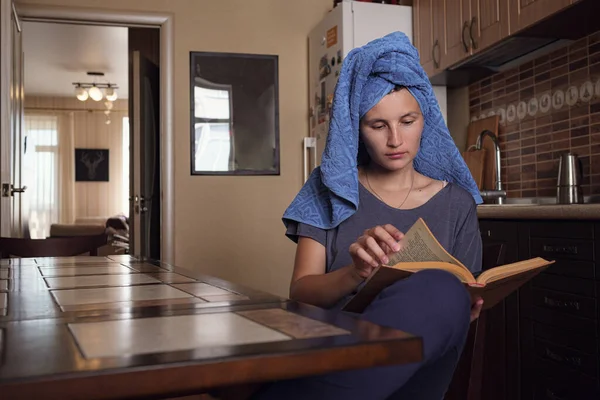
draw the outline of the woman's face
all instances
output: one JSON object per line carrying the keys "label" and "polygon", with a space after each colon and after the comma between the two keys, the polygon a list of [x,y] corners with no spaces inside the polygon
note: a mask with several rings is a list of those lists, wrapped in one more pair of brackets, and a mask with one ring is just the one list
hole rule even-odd
{"label": "woman's face", "polygon": [[385,96],[370,110],[365,114],[360,123],[360,133],[371,161],[388,170],[398,170],[403,168],[413,161],[418,152],[424,123],[424,119],[417,101],[407,89],[401,89]]}

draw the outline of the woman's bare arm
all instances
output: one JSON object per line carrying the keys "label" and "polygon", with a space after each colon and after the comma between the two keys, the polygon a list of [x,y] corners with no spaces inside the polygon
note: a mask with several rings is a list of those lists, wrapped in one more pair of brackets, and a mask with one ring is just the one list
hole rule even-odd
{"label": "woman's bare arm", "polygon": [[362,282],[363,278],[358,275],[352,265],[342,268],[330,273],[326,273],[326,250],[323,245],[312,239],[300,236],[297,246],[294,269],[290,290],[290,298],[305,303],[324,308],[328,308],[334,305],[342,298],[350,293]]}

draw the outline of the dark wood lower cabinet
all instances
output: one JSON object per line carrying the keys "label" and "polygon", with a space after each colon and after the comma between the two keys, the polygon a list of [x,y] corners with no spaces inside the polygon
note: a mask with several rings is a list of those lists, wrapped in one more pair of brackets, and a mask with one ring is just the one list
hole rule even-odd
{"label": "dark wood lower cabinet", "polygon": [[[481,399],[500,400],[518,398],[519,388],[519,333],[518,324],[519,302],[518,293],[514,293],[503,301],[491,309],[486,311],[486,324],[483,383],[481,393]],[[483,270],[493,267],[518,261],[518,228],[515,222],[507,221],[480,221],[480,228],[484,252],[495,245],[503,244],[503,256],[495,262],[490,262],[484,253]]]}
{"label": "dark wood lower cabinet", "polygon": [[600,222],[573,221],[481,220],[480,227],[484,249],[484,269],[488,268],[485,252],[490,246],[500,243],[506,248],[501,264],[538,256],[557,261],[553,265],[500,304],[487,312],[481,400],[600,400],[600,246]]}

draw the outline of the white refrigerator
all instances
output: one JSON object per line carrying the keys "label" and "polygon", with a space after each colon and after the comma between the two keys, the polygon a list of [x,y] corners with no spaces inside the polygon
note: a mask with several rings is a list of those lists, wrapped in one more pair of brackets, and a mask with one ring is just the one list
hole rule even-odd
{"label": "white refrigerator", "polygon": [[[406,34],[412,42],[413,26],[412,7],[395,5],[362,2],[345,0],[328,13],[322,21],[310,32],[309,39],[309,135],[304,138],[304,180],[306,181],[310,173],[320,162],[327,135],[329,123],[329,112],[335,87],[342,63],[348,53],[354,48],[362,46],[375,39],[395,31],[400,31]],[[446,121],[446,87],[435,85],[434,90]]]}

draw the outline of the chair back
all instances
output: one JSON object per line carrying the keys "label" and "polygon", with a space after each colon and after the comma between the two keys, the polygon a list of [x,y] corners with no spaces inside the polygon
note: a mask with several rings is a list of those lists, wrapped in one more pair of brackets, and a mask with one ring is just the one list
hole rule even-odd
{"label": "chair back", "polygon": [[99,248],[107,244],[107,237],[104,233],[100,235],[58,238],[34,239],[10,238],[4,237],[0,238],[0,258],[19,257],[25,258],[34,257],[63,257],[85,255],[96,256]]}

